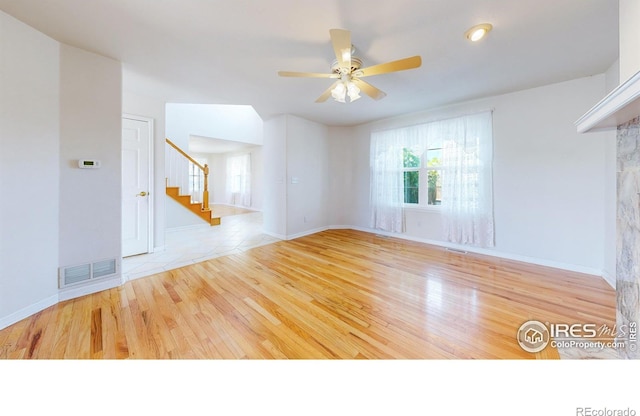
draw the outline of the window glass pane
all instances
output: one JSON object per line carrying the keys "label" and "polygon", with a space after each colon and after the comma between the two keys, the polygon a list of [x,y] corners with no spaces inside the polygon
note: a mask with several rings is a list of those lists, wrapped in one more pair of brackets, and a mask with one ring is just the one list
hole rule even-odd
{"label": "window glass pane", "polygon": [[440,167],[442,162],[442,148],[431,148],[426,151],[427,157],[427,167]]}
{"label": "window glass pane", "polygon": [[428,205],[441,205],[442,201],[442,171],[438,170],[428,170],[427,174],[428,190]]}
{"label": "window glass pane", "polygon": [[415,204],[419,203],[419,171],[405,171],[404,174],[404,203],[410,203]]}
{"label": "window glass pane", "polygon": [[420,151],[416,149],[408,148],[403,148],[403,163],[405,168],[420,167]]}

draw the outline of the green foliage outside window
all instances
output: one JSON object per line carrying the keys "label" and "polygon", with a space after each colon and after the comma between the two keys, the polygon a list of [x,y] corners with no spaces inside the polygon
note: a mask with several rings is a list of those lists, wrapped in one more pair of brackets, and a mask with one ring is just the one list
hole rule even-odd
{"label": "green foliage outside window", "polygon": [[[438,189],[440,185],[440,171],[436,170],[429,170],[427,175],[428,195],[428,205],[439,205],[441,201],[439,200],[438,195]],[[434,157],[428,161],[427,166],[430,167],[436,167],[441,165],[439,158]]]}
{"label": "green foliage outside window", "polygon": [[408,171],[404,173],[404,202],[407,203],[417,204],[419,201],[419,171]]}
{"label": "green foliage outside window", "polygon": [[[415,170],[416,171],[404,171],[404,202],[407,203],[417,204],[419,201],[419,171]],[[405,148],[403,150],[403,166],[406,168],[420,168],[420,157],[412,152],[411,149]]]}
{"label": "green foliage outside window", "polygon": [[[427,180],[427,205],[441,205],[441,199],[440,193],[441,187],[441,171],[438,169],[432,169],[426,170],[422,169],[421,156],[415,153],[409,148],[403,148],[403,167],[405,168],[404,177],[404,202],[410,204],[419,204],[420,186],[420,171],[424,175],[426,172]],[[427,167],[438,168],[441,166],[440,157],[440,149],[429,149],[428,151],[432,156],[427,163]]]}
{"label": "green foliage outside window", "polygon": [[403,152],[403,166],[406,168],[419,168],[420,166],[420,157],[412,152],[412,150],[404,147]]}

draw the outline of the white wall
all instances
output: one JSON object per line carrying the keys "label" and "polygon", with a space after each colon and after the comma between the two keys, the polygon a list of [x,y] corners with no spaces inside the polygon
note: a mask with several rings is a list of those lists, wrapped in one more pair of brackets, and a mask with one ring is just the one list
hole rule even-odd
{"label": "white wall", "polygon": [[179,203],[169,197],[165,197],[165,202],[166,216],[164,225],[166,230],[172,230],[197,226],[209,226],[202,218],[184,207]]}
{"label": "white wall", "polygon": [[[122,86],[120,62],[63,44],[61,48],[60,69],[60,166],[59,265],[63,267],[114,258],[121,261],[121,186]],[[79,169],[77,163],[82,158],[101,160],[100,169]],[[114,278],[119,282],[119,275]]]}
{"label": "white wall", "polygon": [[[330,190],[327,201],[329,209],[327,213],[329,223],[335,226],[345,226],[353,223],[351,215],[353,208],[350,204],[351,196],[354,189],[357,189],[357,177],[354,173],[358,171],[352,168],[353,161],[360,160],[351,153],[354,151],[354,146],[349,145],[352,141],[354,134],[354,129],[350,127],[334,127],[328,128],[328,136],[329,156],[328,165],[329,172],[328,185]],[[367,191],[369,185],[367,182]]]}
{"label": "white wall", "polygon": [[[0,203],[1,244],[0,251],[0,327],[6,326],[79,292],[87,293],[120,284],[120,275],[80,289],[58,290],[58,267],[115,258],[119,262],[121,255],[120,187],[121,131],[121,68],[119,62],[59,43],[0,12],[1,49],[2,151],[0,161],[0,183],[2,199]],[[101,160],[102,168],[95,170],[81,170],[76,166],[80,158],[95,158]]]}
{"label": "white wall", "polygon": [[[372,130],[413,124],[480,110],[494,109],[494,203],[496,234],[496,247],[487,251],[503,256],[593,273],[601,274],[605,268],[603,251],[605,242],[606,199],[611,191],[611,169],[606,160],[606,133],[579,135],[576,131],[574,122],[606,93],[604,74],[462,104],[445,108],[397,117],[353,128],[348,152],[352,155],[349,185],[350,197],[343,188],[335,192],[348,200],[346,205],[352,208],[352,215],[345,220],[355,227],[369,228],[369,137]],[[431,211],[409,211],[407,215],[407,237],[444,242],[439,213]],[[331,212],[331,218],[340,218],[340,212]],[[347,134],[340,131],[341,138]]]}
{"label": "white wall", "polygon": [[213,154],[193,153],[192,157],[206,159],[210,170],[210,177],[209,181],[210,189],[210,204],[222,204],[231,205],[231,200],[227,191],[227,185],[226,181],[227,173],[227,159],[235,155],[250,154],[251,162],[251,205],[247,208],[258,211],[262,211],[263,185],[263,169],[262,146],[253,146],[244,149],[238,152],[218,153]]}
{"label": "white wall", "polygon": [[60,53],[58,43],[0,11],[0,262],[0,329],[57,302],[58,235],[60,151],[59,101]]}
{"label": "white wall", "polygon": [[211,176],[210,181],[210,204],[222,204],[226,203],[226,156],[223,152],[222,154],[209,154],[208,158]]}
{"label": "white wall", "polygon": [[165,201],[165,174],[164,170],[165,162],[165,103],[155,98],[147,97],[130,92],[123,91],[123,113],[150,118],[154,120],[154,142],[153,147],[154,179],[154,188],[152,191],[154,219],[154,247],[158,249],[162,248],[165,243],[165,218],[166,214]]}
{"label": "white wall", "polygon": [[262,120],[251,106],[241,105],[216,105],[167,103],[166,108],[166,134],[169,139],[181,148],[185,150],[189,149],[189,135],[208,137],[259,145],[263,144],[263,131]]}
{"label": "white wall", "polygon": [[[603,242],[604,262],[604,271],[603,276],[614,288],[616,283],[616,262],[617,252],[616,248],[617,240],[616,226],[617,220],[617,160],[616,155],[617,129],[612,129],[602,133],[604,137],[605,155],[605,193],[604,197],[605,205],[605,234]],[[606,94],[619,85],[619,61],[616,61],[605,73],[605,78]]]}
{"label": "white wall", "polygon": [[[251,106],[245,105],[188,104],[176,103],[167,103],[165,111],[165,123],[166,137],[183,150],[188,151],[190,136],[198,136],[259,145],[263,144],[263,121]],[[189,221],[185,221],[185,216],[178,214],[176,210],[167,208],[165,222],[168,227],[173,228],[191,225]],[[210,195],[210,202],[214,197],[217,203],[220,193],[212,193]],[[218,188],[220,184],[218,176],[211,183]]]}
{"label": "white wall", "polygon": [[330,177],[335,174],[329,172],[330,154],[329,127],[291,115],[282,115],[266,121],[263,150],[264,170],[264,193],[263,204],[264,220],[263,229],[268,233],[281,238],[287,239],[324,229],[329,226],[329,213]]}
{"label": "white wall", "polygon": [[637,0],[619,0],[619,55],[620,59],[619,76],[619,82],[623,83],[640,70],[640,27],[637,22],[640,18],[640,2]]}
{"label": "white wall", "polygon": [[287,232],[287,186],[286,182],[287,174],[287,133],[286,129],[288,116],[284,115],[275,117],[264,122],[264,143],[263,147],[264,169],[263,230],[267,233],[285,239]]}
{"label": "white wall", "polygon": [[248,149],[251,154],[251,191],[252,195],[250,208],[254,210],[261,211],[263,206],[264,187],[263,180],[264,165],[263,158],[263,151],[262,146],[256,146]]}
{"label": "white wall", "polygon": [[287,116],[286,152],[287,156],[287,236],[293,236],[302,234],[328,226],[329,164],[329,151],[328,130],[326,126],[294,116]]}

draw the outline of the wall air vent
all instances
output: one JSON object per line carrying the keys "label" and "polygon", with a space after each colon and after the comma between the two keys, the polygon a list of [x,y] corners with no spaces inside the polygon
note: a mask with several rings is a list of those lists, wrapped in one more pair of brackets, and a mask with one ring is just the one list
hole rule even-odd
{"label": "wall air vent", "polygon": [[117,264],[116,259],[109,259],[107,260],[99,261],[92,263],[63,267],[59,269],[59,288],[63,288],[74,285],[85,283],[115,275],[117,271]]}

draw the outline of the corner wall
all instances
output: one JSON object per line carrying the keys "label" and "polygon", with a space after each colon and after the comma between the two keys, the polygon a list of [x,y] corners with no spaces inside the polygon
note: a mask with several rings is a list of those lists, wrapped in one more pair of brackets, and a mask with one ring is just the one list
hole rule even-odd
{"label": "corner wall", "polygon": [[57,302],[58,296],[57,284],[58,248],[59,178],[60,173],[59,156],[60,47],[58,43],[0,11],[0,329],[7,326]]}
{"label": "corner wall", "polygon": [[329,224],[329,150],[328,127],[291,115],[282,115],[264,122],[265,129],[263,155],[265,169],[263,202],[264,222],[264,231],[279,238],[288,239],[327,228]]}
{"label": "corner wall", "polygon": [[[121,255],[121,106],[121,68],[119,62],[59,43],[0,11],[0,328],[6,327],[65,299],[119,285],[121,280],[119,274],[99,282],[68,290],[58,290],[58,268],[64,266],[115,258],[119,266]],[[101,169],[87,170],[78,168],[78,159],[95,158],[102,162]]]}
{"label": "corner wall", "polygon": [[287,157],[286,136],[287,116],[282,115],[268,120],[264,122],[264,142],[263,147],[264,169],[263,228],[265,232],[278,238],[286,238],[287,232]]}
{"label": "corner wall", "polygon": [[[100,289],[120,283],[121,239],[121,197],[122,97],[121,63],[117,61],[66,45],[61,45],[60,102],[60,206],[59,266],[63,267],[116,258],[118,275],[105,280],[115,283],[98,282]],[[78,169],[78,159],[97,159],[101,161],[100,169]]]}

